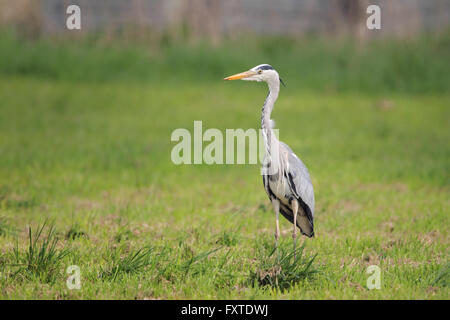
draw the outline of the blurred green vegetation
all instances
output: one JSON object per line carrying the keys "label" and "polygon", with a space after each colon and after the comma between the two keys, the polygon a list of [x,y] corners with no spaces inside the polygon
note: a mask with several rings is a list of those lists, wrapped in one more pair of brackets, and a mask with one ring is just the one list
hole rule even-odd
{"label": "blurred green vegetation", "polygon": [[405,92],[412,93],[435,92],[448,92],[450,80],[450,32],[437,35],[426,35],[413,39],[406,40],[390,39],[373,39],[361,44],[348,40],[337,40],[329,38],[312,38],[297,39],[269,36],[261,37],[245,37],[227,41],[216,47],[200,42],[193,44],[186,40],[174,41],[167,37],[161,37],[146,44],[130,40],[104,41],[101,35],[78,38],[39,38],[35,40],[25,40],[11,32],[2,31],[0,35],[0,73],[6,75],[20,75],[44,77],[50,79],[81,81],[125,81],[148,82],[171,81],[215,81],[231,73],[247,69],[261,63],[268,63],[273,65],[288,84],[293,84],[296,88],[331,91],[358,91],[370,93],[385,92]]}

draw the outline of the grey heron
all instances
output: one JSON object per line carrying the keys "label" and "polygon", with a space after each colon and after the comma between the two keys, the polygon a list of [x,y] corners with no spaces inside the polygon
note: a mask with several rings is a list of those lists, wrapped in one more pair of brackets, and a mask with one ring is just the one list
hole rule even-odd
{"label": "grey heron", "polygon": [[272,203],[276,218],[275,241],[277,247],[280,234],[279,223],[279,212],[293,224],[293,231],[292,235],[293,239],[294,255],[297,235],[297,226],[303,235],[310,237],[314,237],[314,226],[313,221],[315,204],[313,186],[307,168],[303,163],[295,154],[288,145],[278,140],[273,130],[274,125],[270,117],[279,93],[281,80],[277,71],[271,66],[267,64],[261,64],[247,71],[227,77],[223,80],[243,80],[260,82],[265,81],[270,89],[262,108],[261,121],[262,135],[264,140],[265,152],[262,172],[264,187],[269,198]]}

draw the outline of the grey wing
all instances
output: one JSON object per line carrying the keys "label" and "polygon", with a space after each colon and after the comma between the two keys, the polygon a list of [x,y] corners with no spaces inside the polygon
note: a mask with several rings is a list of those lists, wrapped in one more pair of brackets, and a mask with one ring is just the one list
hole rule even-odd
{"label": "grey wing", "polygon": [[285,143],[281,143],[283,151],[287,153],[287,164],[284,169],[287,176],[290,187],[293,193],[300,202],[303,208],[304,204],[306,204],[307,208],[304,208],[307,215],[311,215],[309,218],[311,224],[313,223],[315,202],[313,186],[310,177],[309,173],[306,167],[303,163]]}

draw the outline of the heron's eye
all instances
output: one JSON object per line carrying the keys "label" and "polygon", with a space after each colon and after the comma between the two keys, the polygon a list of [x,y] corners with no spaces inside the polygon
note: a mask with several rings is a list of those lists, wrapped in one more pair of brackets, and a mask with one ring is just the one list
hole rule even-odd
{"label": "heron's eye", "polygon": [[258,70],[258,74],[262,74],[262,70]]}

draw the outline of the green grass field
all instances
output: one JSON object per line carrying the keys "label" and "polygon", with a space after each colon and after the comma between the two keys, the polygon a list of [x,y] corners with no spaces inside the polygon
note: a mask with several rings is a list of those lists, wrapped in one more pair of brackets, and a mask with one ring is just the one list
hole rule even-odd
{"label": "green grass field", "polygon": [[[1,41],[0,96],[0,298],[5,299],[331,299],[449,299],[449,211],[450,121],[449,64],[442,52],[448,52],[448,41],[415,53],[404,53],[423,70],[409,70],[400,52],[392,58],[393,49],[383,49],[369,76],[345,63],[345,55],[322,54],[325,66],[316,60],[304,73],[294,71],[296,48],[283,65],[281,52],[248,55],[240,62],[237,56],[218,55],[220,47],[209,51],[219,61],[215,65],[206,48],[186,53],[191,59],[187,65],[169,65],[171,55],[149,58],[149,71],[145,71],[145,55],[135,52],[70,47],[63,44],[31,43],[8,39]],[[289,86],[282,90],[273,115],[282,140],[289,144],[309,168],[316,194],[315,239],[303,239],[305,261],[316,255],[309,270],[295,282],[284,281],[284,288],[258,283],[258,277],[273,257],[268,257],[274,238],[275,217],[263,188],[258,165],[174,165],[170,159],[172,131],[177,128],[193,129],[193,120],[203,120],[203,128],[258,128],[261,107],[267,90],[264,84],[222,81],[222,77],[263,62],[273,63]],[[68,290],[66,267],[77,264],[81,271],[81,290]],[[368,290],[366,268],[377,264],[381,270],[381,290]],[[291,251],[291,224],[281,218],[282,241],[280,251]],[[298,58],[305,67],[315,51],[322,52],[317,45]],[[391,58],[400,61],[396,77],[388,72]],[[343,81],[339,81],[339,65],[347,65]],[[309,83],[304,77],[312,76],[315,65],[320,73]],[[45,226],[39,239],[32,241],[45,222]],[[365,54],[359,60],[348,60],[363,65]],[[116,68],[121,77],[112,80]],[[152,69],[154,60],[161,64]],[[333,71],[326,74],[327,64]],[[83,69],[88,80],[83,82]]]}

